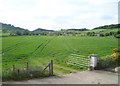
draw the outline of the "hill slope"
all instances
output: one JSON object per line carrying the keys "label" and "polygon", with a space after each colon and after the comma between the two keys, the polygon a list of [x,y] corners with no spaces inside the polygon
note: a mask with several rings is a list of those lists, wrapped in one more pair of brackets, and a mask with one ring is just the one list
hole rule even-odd
{"label": "hill slope", "polygon": [[[98,33],[103,33],[103,34],[107,33],[111,33],[112,32],[114,34],[118,32],[118,28],[120,28],[120,24],[113,24],[109,25],[101,26],[94,28],[91,30],[85,28],[79,29],[61,29],[61,31],[57,31],[44,29],[40,28],[36,29],[37,30],[30,31],[27,29],[22,28],[13,26],[14,25],[8,24],[0,23],[2,26],[3,35],[12,35],[10,34],[15,35],[40,35],[38,34],[43,35],[57,35],[61,34],[59,35],[72,34],[72,35],[79,34],[87,34],[88,32],[93,33],[91,32]],[[53,33],[48,33],[51,32]]]}
{"label": "hill slope", "polygon": [[20,31],[22,32],[26,30],[26,29],[18,27],[16,27],[10,24],[7,24],[1,23],[2,25],[2,29],[3,33],[7,33]]}
{"label": "hill slope", "polygon": [[32,32],[36,33],[47,32],[53,32],[53,30],[50,30],[39,28],[33,31]]}
{"label": "hill slope", "polygon": [[4,35],[11,35],[9,34],[14,35],[30,35],[37,34],[45,32],[53,32],[53,30],[48,30],[40,28],[39,28],[33,31],[29,31],[28,29],[20,28],[21,27],[16,27],[10,24],[0,23],[2,27],[3,36]]}
{"label": "hill slope", "polygon": [[115,28],[116,29],[120,28],[120,24],[113,24],[109,25],[106,25],[97,27],[92,30],[97,29],[111,29]]}

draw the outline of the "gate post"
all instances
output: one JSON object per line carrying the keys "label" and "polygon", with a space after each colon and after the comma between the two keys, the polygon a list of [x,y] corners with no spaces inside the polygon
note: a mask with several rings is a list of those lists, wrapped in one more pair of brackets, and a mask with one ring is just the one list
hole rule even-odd
{"label": "gate post", "polygon": [[53,60],[51,60],[51,74],[53,77]]}
{"label": "gate post", "polygon": [[94,70],[97,66],[98,62],[98,58],[97,55],[93,54],[89,56],[88,55],[89,61],[89,67],[88,67],[90,71]]}

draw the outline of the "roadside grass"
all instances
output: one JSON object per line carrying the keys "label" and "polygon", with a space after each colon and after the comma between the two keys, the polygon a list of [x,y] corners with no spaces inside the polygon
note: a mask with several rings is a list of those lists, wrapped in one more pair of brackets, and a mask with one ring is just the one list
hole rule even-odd
{"label": "roadside grass", "polygon": [[46,70],[43,72],[42,73],[43,68],[37,67],[38,68],[33,67],[35,68],[30,68],[28,72],[24,71],[26,70],[20,69],[19,70],[19,74],[17,69],[14,71],[10,71],[10,70],[6,72],[8,73],[3,73],[2,78],[3,81],[7,81],[12,80],[16,81],[27,80],[35,78],[38,78],[49,77],[48,71]]}

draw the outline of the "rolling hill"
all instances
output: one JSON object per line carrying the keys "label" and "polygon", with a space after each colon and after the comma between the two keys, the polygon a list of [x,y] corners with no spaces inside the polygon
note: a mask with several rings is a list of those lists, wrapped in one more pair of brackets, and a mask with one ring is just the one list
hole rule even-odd
{"label": "rolling hill", "polygon": [[36,29],[32,31],[30,31],[27,29],[26,29],[19,27],[15,27],[14,25],[2,23],[0,23],[1,24],[2,24],[2,28],[3,36],[14,35],[40,35],[38,34],[43,35],[58,35],[73,34],[71,35],[75,34],[73,35],[78,34],[87,34],[88,32],[91,33],[92,32],[93,34],[93,32],[97,34],[100,33],[106,34],[107,33],[112,33],[110,32],[114,33],[117,33],[118,32],[118,28],[120,28],[120,24],[114,24],[101,26],[94,28],[91,30],[85,28],[77,29],[62,29],[59,31],[50,30],[39,28]]}

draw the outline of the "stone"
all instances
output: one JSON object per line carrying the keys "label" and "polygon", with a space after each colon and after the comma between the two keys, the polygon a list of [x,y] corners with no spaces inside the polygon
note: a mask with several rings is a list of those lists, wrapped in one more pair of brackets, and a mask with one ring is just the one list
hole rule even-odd
{"label": "stone", "polygon": [[116,73],[120,72],[120,67],[115,67],[115,71]]}

